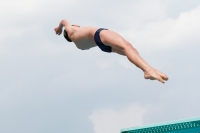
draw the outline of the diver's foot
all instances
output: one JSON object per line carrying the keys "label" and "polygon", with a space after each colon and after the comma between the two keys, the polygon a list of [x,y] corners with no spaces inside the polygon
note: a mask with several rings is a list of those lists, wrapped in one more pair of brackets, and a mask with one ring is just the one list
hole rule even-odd
{"label": "diver's foot", "polygon": [[164,82],[168,80],[168,79],[167,75],[166,75],[158,70],[157,70],[153,68],[149,69],[148,70],[144,72],[144,78],[147,79],[153,80],[157,80],[163,83],[166,83]]}

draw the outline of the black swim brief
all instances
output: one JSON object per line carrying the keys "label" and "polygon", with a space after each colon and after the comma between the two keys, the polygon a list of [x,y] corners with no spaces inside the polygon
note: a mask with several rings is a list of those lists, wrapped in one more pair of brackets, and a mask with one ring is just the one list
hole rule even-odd
{"label": "black swim brief", "polygon": [[103,30],[107,30],[108,29],[101,28],[99,29],[95,32],[94,39],[97,45],[102,51],[110,53],[111,51],[112,53],[112,48],[109,46],[104,45],[101,40],[100,36],[100,32]]}

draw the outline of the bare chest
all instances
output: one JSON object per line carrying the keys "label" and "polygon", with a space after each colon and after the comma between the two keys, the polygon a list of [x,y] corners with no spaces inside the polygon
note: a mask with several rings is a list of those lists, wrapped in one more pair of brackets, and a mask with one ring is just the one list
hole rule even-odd
{"label": "bare chest", "polygon": [[94,33],[96,32],[96,28],[88,27],[84,27],[86,28],[80,28],[76,30],[73,34],[71,38],[73,42],[74,42],[77,47],[78,48],[83,50],[85,49],[89,49],[96,46],[94,39]]}

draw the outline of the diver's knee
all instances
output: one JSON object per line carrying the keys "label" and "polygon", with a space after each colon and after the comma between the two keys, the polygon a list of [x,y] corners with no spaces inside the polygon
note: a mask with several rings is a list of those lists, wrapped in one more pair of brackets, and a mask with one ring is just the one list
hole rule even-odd
{"label": "diver's knee", "polygon": [[123,49],[125,51],[132,49],[134,49],[130,43],[124,42]]}
{"label": "diver's knee", "polygon": [[123,46],[125,47],[123,49],[124,53],[126,53],[130,51],[134,51],[134,52],[139,54],[137,50],[138,49],[136,49],[129,43]]}

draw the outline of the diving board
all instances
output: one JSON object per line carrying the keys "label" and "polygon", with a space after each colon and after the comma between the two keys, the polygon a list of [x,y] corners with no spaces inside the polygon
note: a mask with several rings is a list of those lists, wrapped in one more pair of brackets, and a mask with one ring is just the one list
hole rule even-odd
{"label": "diving board", "polygon": [[130,128],[126,128],[121,130],[121,133],[200,133],[200,117],[198,118],[194,118],[181,120],[168,122],[155,124],[143,126],[136,127]]}

